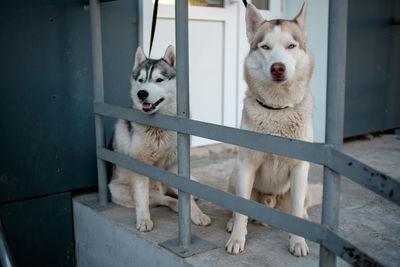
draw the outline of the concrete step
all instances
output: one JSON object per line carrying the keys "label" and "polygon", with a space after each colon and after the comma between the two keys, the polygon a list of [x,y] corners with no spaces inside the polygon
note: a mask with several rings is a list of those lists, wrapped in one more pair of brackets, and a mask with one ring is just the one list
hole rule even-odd
{"label": "concrete step", "polygon": [[[101,211],[97,206],[97,194],[86,194],[74,197],[73,202],[76,250],[77,266],[319,266],[319,245],[308,240],[310,254],[305,258],[296,258],[288,252],[288,233],[272,227],[249,223],[246,250],[241,255],[228,255],[223,247],[230,236],[224,228],[230,216],[230,211],[203,200],[198,201],[199,207],[213,219],[211,226],[203,227],[192,225],[193,234],[216,245],[217,248],[183,259],[158,245],[178,236],[178,215],[164,206],[151,209],[151,214],[154,225],[153,231],[144,234],[135,229],[135,219],[134,210],[111,204]],[[344,178],[342,184],[340,223],[340,234],[355,245],[388,266],[396,266],[400,261],[398,250],[400,246],[400,208]],[[219,145],[196,149],[192,157],[192,173],[204,183],[223,190],[226,186],[227,179],[234,163],[235,147],[226,145]],[[400,161],[400,141],[394,136],[384,136],[370,141],[357,140],[345,145],[344,150],[365,162],[395,177],[399,177],[398,168]],[[312,164],[309,176],[309,183],[322,183],[322,167]],[[321,205],[309,209],[310,220],[320,223]],[[340,258],[337,266],[348,266]]]}

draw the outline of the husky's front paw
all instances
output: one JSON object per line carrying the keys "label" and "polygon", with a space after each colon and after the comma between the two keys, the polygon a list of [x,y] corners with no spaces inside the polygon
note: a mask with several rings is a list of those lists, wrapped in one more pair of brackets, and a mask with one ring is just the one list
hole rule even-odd
{"label": "husky's front paw", "polygon": [[137,219],[136,227],[139,231],[146,232],[148,232],[152,230],[153,228],[153,223],[151,219],[139,219],[138,221]]}
{"label": "husky's front paw", "polygon": [[206,226],[210,224],[211,223],[211,219],[208,216],[201,212],[192,212],[191,219],[194,224],[202,226]]}
{"label": "husky's front paw", "polygon": [[297,236],[292,235],[291,237],[290,235],[290,251],[294,256],[298,257],[302,257],[306,256],[309,252],[309,249],[306,243],[304,238]]}
{"label": "husky's front paw", "polygon": [[240,253],[244,251],[245,243],[245,235],[237,236],[233,234],[232,234],[225,246],[228,253],[232,254],[236,254]]}

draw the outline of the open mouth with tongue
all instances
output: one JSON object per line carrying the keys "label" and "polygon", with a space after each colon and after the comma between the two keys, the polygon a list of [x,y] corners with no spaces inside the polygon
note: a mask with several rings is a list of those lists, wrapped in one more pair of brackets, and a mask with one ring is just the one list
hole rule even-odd
{"label": "open mouth with tongue", "polygon": [[160,98],[157,102],[154,103],[142,102],[142,110],[145,112],[149,112],[154,110],[160,103],[164,101],[164,98]]}

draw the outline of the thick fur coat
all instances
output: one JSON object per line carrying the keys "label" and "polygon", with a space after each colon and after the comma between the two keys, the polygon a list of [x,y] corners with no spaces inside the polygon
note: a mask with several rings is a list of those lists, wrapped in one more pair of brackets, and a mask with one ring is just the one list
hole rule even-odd
{"label": "thick fur coat", "polygon": [[[250,45],[250,50],[245,60],[244,67],[245,80],[248,86],[243,106],[241,128],[252,131],[311,142],[313,141],[313,132],[312,99],[309,84],[313,68],[313,58],[306,45],[306,4],[304,4],[299,14],[292,20],[265,20],[254,5],[248,4],[246,12],[246,23],[247,35]],[[309,163],[299,160],[240,147],[237,161],[229,182],[228,191],[250,200],[252,193],[284,196],[285,204],[289,199],[291,206],[284,209],[299,217],[305,217],[307,205],[305,204]],[[227,252],[236,254],[244,250],[247,231],[248,216],[235,213],[233,218],[228,222],[227,229],[232,232],[226,246]],[[309,250],[304,238],[290,234],[290,252],[296,256],[306,256]]]}
{"label": "thick fur coat", "polygon": [[[171,115],[176,115],[176,84],[175,55],[174,48],[169,46],[163,58],[156,60],[146,58],[141,48],[137,49],[135,61],[131,79],[131,96],[134,108],[142,111],[150,116],[156,113]],[[176,173],[177,169],[177,136],[175,132],[120,119],[116,122],[112,145],[113,150],[145,163]],[[111,181],[109,185],[112,201],[126,207],[136,207],[136,227],[141,231],[150,231],[154,228],[151,218],[149,208],[160,205],[167,206],[178,213],[178,200],[170,195],[177,196],[178,194],[176,189],[119,166],[114,166]],[[191,201],[191,218],[194,223],[200,225],[207,225],[211,222],[210,218],[199,209],[192,196]]]}

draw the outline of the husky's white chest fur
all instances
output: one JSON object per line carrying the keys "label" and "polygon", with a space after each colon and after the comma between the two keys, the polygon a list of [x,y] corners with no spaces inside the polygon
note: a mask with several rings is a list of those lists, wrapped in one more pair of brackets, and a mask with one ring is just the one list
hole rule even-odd
{"label": "husky's white chest fur", "polygon": [[[313,137],[312,120],[312,102],[311,95],[308,90],[303,100],[292,108],[284,108],[280,110],[274,110],[264,107],[250,94],[244,99],[244,107],[242,117],[242,124],[240,128],[257,132],[305,141],[312,141]],[[290,170],[294,165],[298,163],[298,160],[263,152],[253,151],[250,154],[243,151],[240,153],[245,153],[256,161],[262,161],[255,175],[254,188],[261,192],[269,194],[282,194],[288,191],[290,186]]]}
{"label": "husky's white chest fur", "polygon": [[176,133],[171,131],[127,121],[123,120],[119,120],[115,128],[115,150],[126,155],[128,155],[140,161],[165,169],[171,168],[176,162],[176,151],[177,147],[176,140]]}

